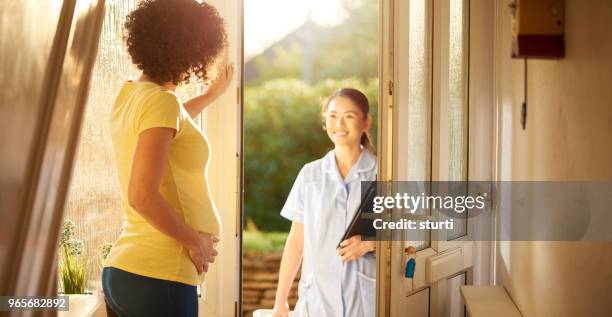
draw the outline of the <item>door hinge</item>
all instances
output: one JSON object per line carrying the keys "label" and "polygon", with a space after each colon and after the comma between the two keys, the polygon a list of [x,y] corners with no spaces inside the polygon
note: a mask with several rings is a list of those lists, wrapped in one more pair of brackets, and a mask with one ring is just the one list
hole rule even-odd
{"label": "door hinge", "polygon": [[392,80],[391,79],[388,83],[388,93],[389,95],[393,95],[394,84]]}

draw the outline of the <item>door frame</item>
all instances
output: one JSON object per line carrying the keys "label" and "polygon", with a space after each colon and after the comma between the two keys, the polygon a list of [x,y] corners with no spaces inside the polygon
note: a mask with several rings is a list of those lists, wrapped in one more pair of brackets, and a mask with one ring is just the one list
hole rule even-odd
{"label": "door frame", "polygon": [[200,315],[214,317],[241,316],[242,241],[243,143],[242,133],[243,107],[242,90],[243,82],[243,0],[211,0],[210,2],[225,20],[229,46],[229,62],[234,63],[234,75],[230,88],[202,113],[202,125],[213,150],[208,169],[209,187],[223,227],[218,248],[219,254],[206,276],[199,305]]}

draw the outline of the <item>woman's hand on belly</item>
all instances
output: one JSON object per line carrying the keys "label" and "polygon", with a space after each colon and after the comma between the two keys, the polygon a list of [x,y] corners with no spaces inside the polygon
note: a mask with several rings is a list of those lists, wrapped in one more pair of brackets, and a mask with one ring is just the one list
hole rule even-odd
{"label": "woman's hand on belly", "polygon": [[220,239],[218,237],[207,233],[198,232],[199,240],[197,245],[191,246],[187,246],[189,255],[192,261],[196,267],[199,275],[208,271],[208,267],[210,263],[214,263],[215,258],[218,253],[215,248],[217,243]]}
{"label": "woman's hand on belly", "polygon": [[362,241],[360,235],[357,235],[343,241],[340,246],[337,250],[340,257],[343,262],[346,262],[358,259],[367,253],[375,250],[375,241]]}

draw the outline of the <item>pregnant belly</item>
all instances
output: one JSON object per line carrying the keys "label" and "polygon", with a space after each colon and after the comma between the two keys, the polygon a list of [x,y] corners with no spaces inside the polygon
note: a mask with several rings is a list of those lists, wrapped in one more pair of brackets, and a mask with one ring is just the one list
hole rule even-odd
{"label": "pregnant belly", "polygon": [[189,226],[198,231],[204,232],[216,235],[219,235],[221,232],[221,225],[220,220],[218,214],[212,205],[204,206],[204,208],[199,208],[195,210],[185,210],[184,217],[185,217],[185,221]]}

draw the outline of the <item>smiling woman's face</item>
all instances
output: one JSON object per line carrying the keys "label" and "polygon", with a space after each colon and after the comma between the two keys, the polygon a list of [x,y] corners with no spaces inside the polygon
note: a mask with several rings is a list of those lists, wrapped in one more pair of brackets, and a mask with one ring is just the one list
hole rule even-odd
{"label": "smiling woman's face", "polygon": [[336,146],[359,146],[362,134],[369,129],[370,122],[361,110],[348,98],[341,96],[337,96],[330,101],[325,112],[325,125],[328,136]]}

